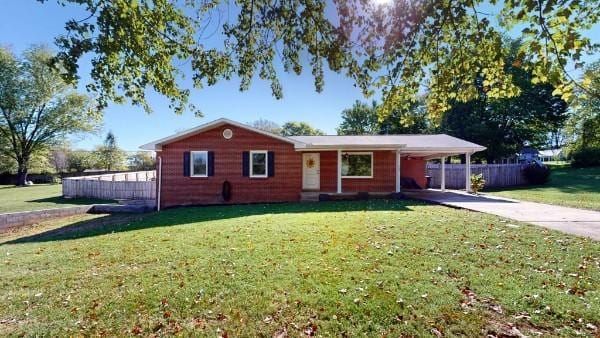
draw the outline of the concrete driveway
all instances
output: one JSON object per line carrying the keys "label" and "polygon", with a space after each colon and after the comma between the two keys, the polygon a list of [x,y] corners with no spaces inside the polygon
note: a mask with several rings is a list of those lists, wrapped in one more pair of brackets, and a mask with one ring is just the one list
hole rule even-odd
{"label": "concrete driveway", "polygon": [[567,233],[591,238],[595,240],[600,240],[600,212],[531,202],[522,201],[492,196],[476,196],[457,191],[450,191],[442,192],[438,190],[411,190],[402,192],[409,198],[418,199],[453,207],[460,208],[497,215],[506,218],[537,225]]}

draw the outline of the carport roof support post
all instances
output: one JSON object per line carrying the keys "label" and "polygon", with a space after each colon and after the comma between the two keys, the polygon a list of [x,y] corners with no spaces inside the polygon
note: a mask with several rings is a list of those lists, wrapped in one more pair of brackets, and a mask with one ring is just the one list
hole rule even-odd
{"label": "carport roof support post", "polygon": [[444,192],[445,192],[445,165],[446,157],[441,157],[441,166],[440,170],[441,182],[441,191]]}
{"label": "carport roof support post", "polygon": [[466,192],[471,192],[471,153],[466,153],[465,156],[466,160],[465,163],[466,183]]}

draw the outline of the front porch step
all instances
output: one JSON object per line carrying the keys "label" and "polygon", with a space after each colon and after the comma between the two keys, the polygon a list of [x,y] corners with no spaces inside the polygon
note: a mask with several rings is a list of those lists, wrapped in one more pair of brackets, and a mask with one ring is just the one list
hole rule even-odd
{"label": "front porch step", "polygon": [[318,192],[314,192],[310,191],[312,192],[301,192],[300,201],[303,202],[315,202],[319,201],[319,195],[322,193]]}
{"label": "front porch step", "polygon": [[331,201],[338,200],[355,200],[378,199],[402,199],[403,197],[402,193],[388,192],[344,192],[340,193],[322,192],[301,192],[301,202]]}

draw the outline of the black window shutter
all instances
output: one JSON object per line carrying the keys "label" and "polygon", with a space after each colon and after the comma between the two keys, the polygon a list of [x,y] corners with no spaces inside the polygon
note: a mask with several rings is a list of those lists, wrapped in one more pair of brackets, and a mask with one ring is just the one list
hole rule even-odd
{"label": "black window shutter", "polygon": [[268,176],[270,177],[274,177],[275,175],[275,156],[273,151],[269,151],[268,154]]}
{"label": "black window shutter", "polygon": [[207,175],[210,176],[214,176],[214,152],[212,151],[208,151],[208,171]]}
{"label": "black window shutter", "polygon": [[191,152],[187,151],[183,153],[183,174],[185,177],[189,177],[190,175],[190,153]]}
{"label": "black window shutter", "polygon": [[245,177],[249,176],[249,153],[250,152],[246,151],[242,153],[242,172]]}

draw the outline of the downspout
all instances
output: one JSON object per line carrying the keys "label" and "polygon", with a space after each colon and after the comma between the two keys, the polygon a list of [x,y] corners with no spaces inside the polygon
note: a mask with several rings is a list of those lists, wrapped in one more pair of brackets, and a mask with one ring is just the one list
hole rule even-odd
{"label": "downspout", "polygon": [[158,180],[157,199],[157,211],[160,211],[161,195],[162,167],[162,156],[160,156],[158,157],[159,165],[158,167],[159,171]]}

